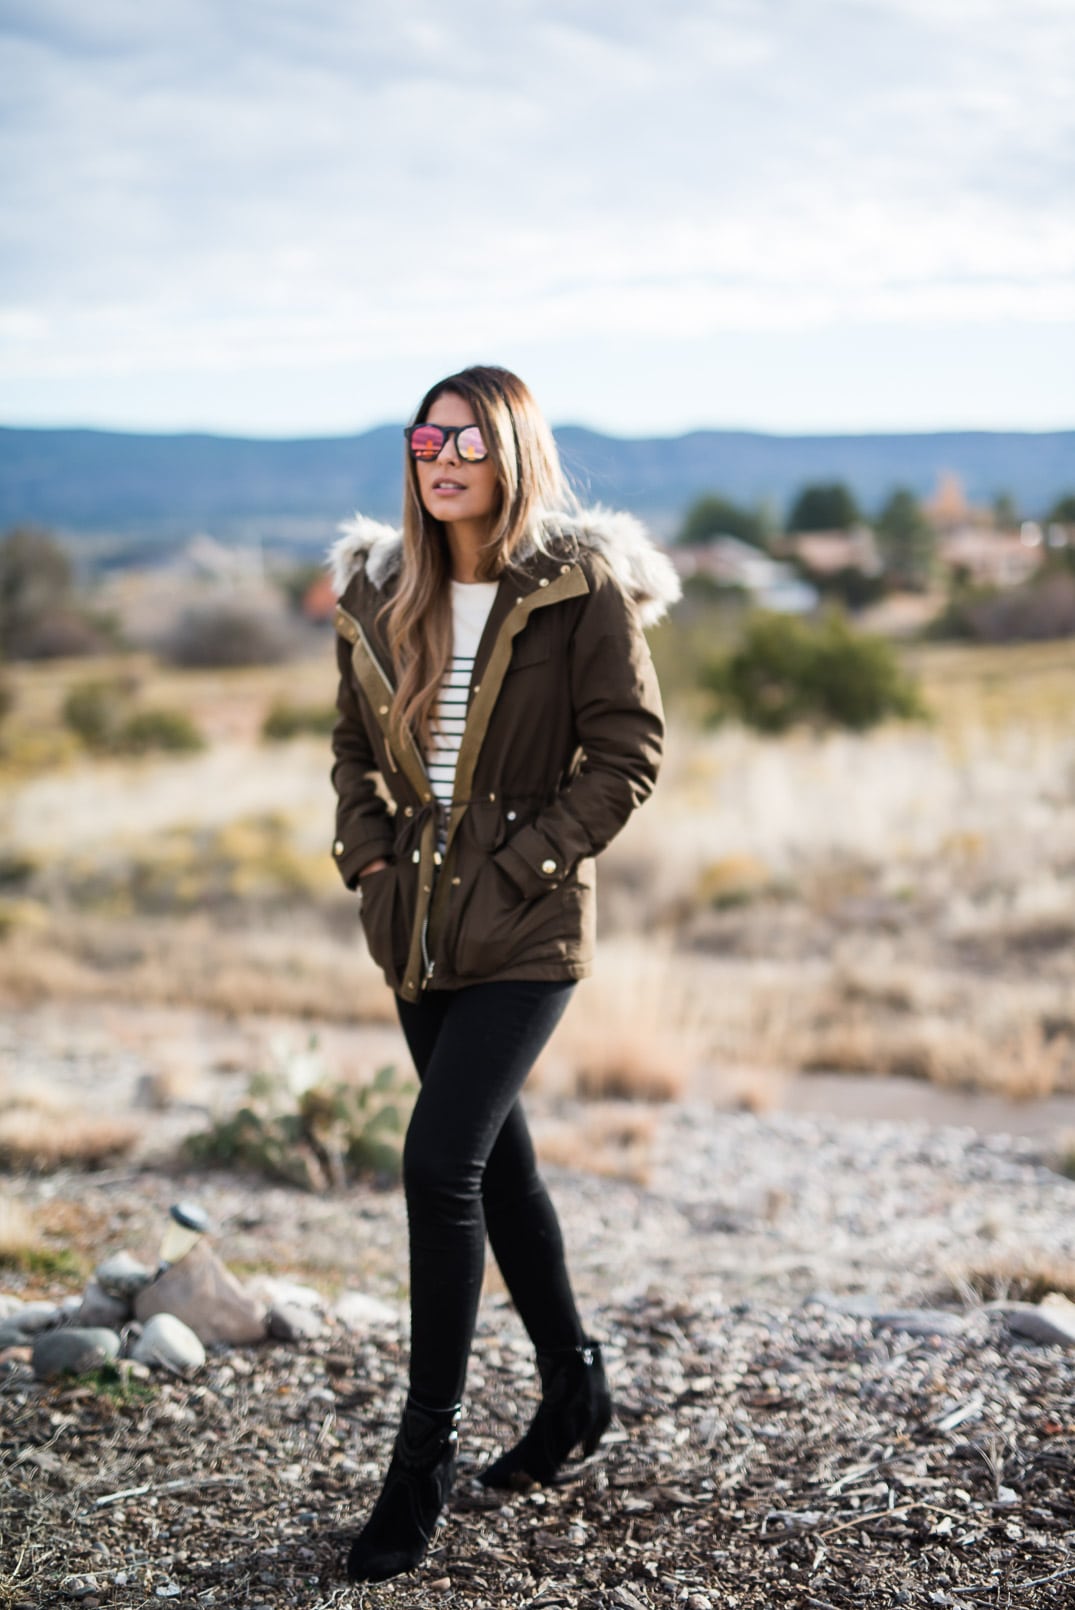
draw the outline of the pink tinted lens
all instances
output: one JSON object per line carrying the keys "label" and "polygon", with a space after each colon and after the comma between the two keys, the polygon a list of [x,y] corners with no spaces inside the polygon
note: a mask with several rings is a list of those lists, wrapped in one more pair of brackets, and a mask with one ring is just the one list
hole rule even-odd
{"label": "pink tinted lens", "polygon": [[465,461],[472,462],[479,461],[487,456],[487,451],[478,426],[470,426],[459,432],[457,438],[457,448],[459,457]]}
{"label": "pink tinted lens", "polygon": [[421,459],[435,459],[444,445],[445,434],[440,427],[429,425],[422,425],[414,428],[410,435],[410,448],[413,455]]}

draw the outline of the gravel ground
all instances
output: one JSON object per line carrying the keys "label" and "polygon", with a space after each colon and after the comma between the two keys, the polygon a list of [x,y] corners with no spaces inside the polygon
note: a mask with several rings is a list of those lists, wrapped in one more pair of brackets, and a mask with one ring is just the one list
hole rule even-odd
{"label": "gravel ground", "polygon": [[292,1271],[329,1294],[359,1288],[388,1301],[396,1316],[357,1336],[334,1324],[320,1341],[217,1354],[192,1382],[37,1384],[19,1362],[0,1366],[0,1606],[227,1606],[424,1605],[596,1610],[922,1606],[1075,1606],[1075,1352],[1013,1336],[1004,1310],[979,1300],[985,1284],[1022,1290],[1075,1278],[1075,1185],[1050,1170],[1034,1142],[957,1130],[669,1107],[658,1115],[646,1185],[549,1169],[581,1295],[607,1348],[618,1414],[602,1449],[560,1486],[508,1497],[487,1494],[473,1478],[486,1458],[514,1435],[532,1406],[533,1374],[517,1319],[491,1279],[471,1368],[457,1493],[436,1547],[417,1573],[371,1590],[348,1589],[340,1575],[348,1539],[376,1492],[400,1406],[407,1337],[400,1287],[404,1213],[398,1193],[360,1189],[322,1200],[233,1178],[140,1172],[11,1180],[12,1194],[106,1253],[122,1245],[144,1252],[169,1200],[196,1194],[221,1226],[216,1247],[233,1267]]}

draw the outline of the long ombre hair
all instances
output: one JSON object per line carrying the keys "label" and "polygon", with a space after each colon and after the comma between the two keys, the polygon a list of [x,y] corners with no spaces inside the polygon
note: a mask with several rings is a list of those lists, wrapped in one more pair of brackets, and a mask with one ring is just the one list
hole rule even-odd
{"label": "long ombre hair", "polygon": [[[458,395],[470,405],[495,468],[499,493],[492,532],[478,566],[479,580],[496,580],[522,544],[542,548],[544,520],[550,513],[572,507],[574,500],[566,485],[553,436],[528,388],[516,375],[498,366],[471,366],[436,383],[423,398],[411,422],[422,422],[437,399],[446,393]],[[453,650],[449,551],[444,525],[428,513],[421,500],[414,459],[405,453],[402,568],[398,590],[384,611],[397,685],[390,718],[395,733],[412,732],[424,751],[430,744],[432,711]]]}

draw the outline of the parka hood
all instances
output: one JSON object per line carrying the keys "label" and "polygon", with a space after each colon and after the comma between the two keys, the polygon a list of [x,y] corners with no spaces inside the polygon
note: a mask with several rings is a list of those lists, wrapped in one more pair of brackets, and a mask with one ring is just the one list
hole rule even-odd
{"label": "parka hood", "polygon": [[[512,564],[525,563],[545,545],[559,552],[566,546],[602,559],[622,592],[636,605],[643,626],[654,626],[680,596],[680,582],[668,557],[658,548],[640,521],[630,514],[597,507],[548,516],[542,524],[540,541],[527,544],[514,553]],[[343,593],[351,579],[363,569],[374,586],[381,588],[399,572],[402,552],[402,534],[391,525],[357,514],[340,526],[341,535],[328,551],[328,568],[338,597]]]}

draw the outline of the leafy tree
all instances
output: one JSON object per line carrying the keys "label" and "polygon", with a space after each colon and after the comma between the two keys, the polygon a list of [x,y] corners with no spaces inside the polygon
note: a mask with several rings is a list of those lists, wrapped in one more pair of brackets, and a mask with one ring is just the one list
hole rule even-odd
{"label": "leafy tree", "polygon": [[907,588],[923,591],[928,585],[935,547],[935,532],[913,493],[905,488],[898,488],[889,496],[878,517],[876,531],[882,555],[891,580]]}
{"label": "leafy tree", "polygon": [[1020,513],[1011,492],[1003,491],[994,496],[992,510],[995,525],[999,528],[1010,528],[1020,525]]}
{"label": "leafy tree", "polygon": [[43,632],[53,616],[67,606],[72,584],[72,569],[66,553],[47,532],[33,527],[17,527],[8,532],[0,543],[0,646],[7,657],[18,658],[37,655]]}
{"label": "leafy tree", "polygon": [[1075,491],[1059,497],[1051,508],[1047,516],[1048,522],[1065,523],[1075,523]]}
{"label": "leafy tree", "polygon": [[805,486],[795,498],[788,520],[788,531],[799,532],[848,529],[861,519],[861,513],[853,494],[844,483],[818,483]]}
{"label": "leafy tree", "polygon": [[834,613],[817,623],[769,612],[759,612],[751,618],[742,642],[730,656],[710,664],[703,676],[703,685],[716,696],[715,719],[731,716],[758,730],[776,735],[800,723],[864,730],[889,717],[920,718],[924,713],[916,688],[903,671],[890,643],[854,632],[843,617]]}
{"label": "leafy tree", "polygon": [[688,509],[676,540],[679,544],[690,545],[710,543],[722,536],[730,535],[759,547],[763,546],[764,533],[762,520],[757,514],[717,494],[707,494],[696,499]]}

